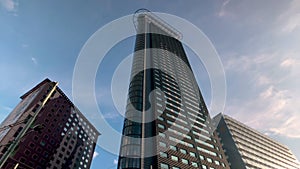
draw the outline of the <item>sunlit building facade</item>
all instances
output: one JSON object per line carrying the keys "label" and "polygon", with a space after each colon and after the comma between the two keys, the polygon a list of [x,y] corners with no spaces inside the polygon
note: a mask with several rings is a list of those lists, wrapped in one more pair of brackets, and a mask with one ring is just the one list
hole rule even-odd
{"label": "sunlit building facade", "polygon": [[74,105],[57,85],[57,82],[52,82],[47,78],[21,97],[21,101],[5,120],[1,123],[0,132],[0,161],[1,169],[10,169],[14,168],[23,169],[86,169],[90,168],[91,163],[96,143],[99,133],[94,127]]}
{"label": "sunlit building facade", "polygon": [[292,153],[288,147],[268,137],[232,118],[226,115],[218,114],[214,119],[214,121],[219,122],[217,128],[218,134],[220,138],[231,169],[295,169],[299,169],[300,165],[297,159]]}
{"label": "sunlit building facade", "polygon": [[191,168],[214,169],[229,168],[225,156],[218,138],[212,128],[211,120],[207,109],[181,42],[180,41],[181,36],[179,32],[154,15],[148,12],[136,14],[136,27],[137,31],[135,47],[135,52],[133,60],[130,85],[126,110],[126,117],[124,121],[123,134],[118,165],[118,169],[184,169]]}

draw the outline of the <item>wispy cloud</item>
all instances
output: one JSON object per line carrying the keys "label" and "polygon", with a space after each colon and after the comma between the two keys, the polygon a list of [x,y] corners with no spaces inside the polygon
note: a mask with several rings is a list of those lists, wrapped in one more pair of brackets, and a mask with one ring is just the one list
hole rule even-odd
{"label": "wispy cloud", "polygon": [[290,33],[300,28],[300,1],[298,0],[294,0],[290,2],[290,5],[288,9],[278,17],[278,22],[281,26],[281,31],[284,33]]}
{"label": "wispy cloud", "polygon": [[18,3],[16,1],[12,0],[0,0],[0,3],[3,8],[10,12],[15,12],[17,11]]}
{"label": "wispy cloud", "polygon": [[236,72],[243,73],[251,71],[256,70],[258,66],[262,66],[266,64],[270,64],[278,54],[276,53],[259,53],[261,54],[251,55],[245,55],[239,56],[236,54],[230,58],[225,61],[224,66],[226,71]]}
{"label": "wispy cloud", "polygon": [[300,28],[300,13],[299,13],[297,14],[296,14],[292,16],[290,16],[287,20],[286,24],[283,26],[282,31],[285,32],[290,33],[299,28]]}
{"label": "wispy cloud", "polygon": [[226,6],[228,5],[231,0],[224,0],[224,2],[223,2],[221,7],[218,13],[217,12],[217,16],[221,17],[228,16],[230,13],[226,10]]}

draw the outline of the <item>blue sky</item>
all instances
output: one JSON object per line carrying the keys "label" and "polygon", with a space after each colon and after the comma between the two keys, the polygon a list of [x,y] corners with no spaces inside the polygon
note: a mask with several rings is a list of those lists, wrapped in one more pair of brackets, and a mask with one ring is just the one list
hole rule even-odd
{"label": "blue sky", "polygon": [[[199,0],[181,1],[177,0],[155,1],[125,1],[68,0],[60,1],[46,0],[42,1],[34,0],[21,1],[17,0],[0,0],[0,74],[1,78],[0,89],[0,120],[4,119],[20,100],[21,95],[46,77],[59,82],[60,87],[72,99],[72,76],[75,63],[81,49],[90,36],[104,25],[118,18],[132,13],[140,8],[147,8],[152,11],[172,14],[188,20],[204,32],[216,48],[225,69],[227,85],[227,99],[224,113],[229,115],[289,146],[300,160],[300,96],[299,81],[300,53],[299,43],[300,35],[300,1],[296,0],[253,0],[249,1],[233,0]],[[120,131],[122,127],[122,117],[118,114],[111,98],[111,81],[114,70],[123,59],[133,52],[134,38],[128,38],[112,48],[99,67],[96,79],[96,95],[99,106],[106,120],[115,130]],[[114,168],[117,157],[98,146],[96,151],[99,155],[94,158],[92,168]],[[210,103],[210,87],[205,70],[199,62],[193,62],[193,70],[196,74],[201,89],[207,103]],[[190,60],[196,59],[190,54]],[[124,81],[123,86],[128,84]]]}

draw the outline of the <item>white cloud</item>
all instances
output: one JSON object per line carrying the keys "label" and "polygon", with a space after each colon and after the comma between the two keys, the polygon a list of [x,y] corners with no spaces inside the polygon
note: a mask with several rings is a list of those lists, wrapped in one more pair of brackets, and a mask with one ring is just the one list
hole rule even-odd
{"label": "white cloud", "polygon": [[[234,88],[234,93],[227,98],[227,106],[225,112],[250,126],[269,135],[281,135],[292,138],[300,138],[300,123],[299,125],[300,117],[299,111],[300,107],[300,98],[299,100],[300,91],[298,87],[300,83],[298,79],[300,71],[299,70],[299,62],[296,56],[299,56],[300,52],[284,52],[280,51],[276,53],[264,53],[257,55],[253,55],[238,57],[234,57],[225,63],[227,76],[233,77],[242,83],[241,88]],[[241,92],[241,89],[243,94],[237,94]]]}
{"label": "white cloud", "polygon": [[0,105],[0,122],[2,122],[13,109],[13,108],[6,106]]}
{"label": "white cloud", "polygon": [[103,117],[106,119],[115,119],[119,117],[120,117],[118,113],[114,112],[112,112],[106,113],[102,112]]}
{"label": "white cloud", "polygon": [[113,162],[114,165],[117,165],[118,164],[118,160],[116,159],[114,159]]}
{"label": "white cloud", "polygon": [[266,112],[271,115],[276,115],[277,113],[281,113],[283,109],[286,105],[288,101],[289,103],[290,98],[289,94],[287,90],[279,90],[277,89],[273,86],[269,86],[266,90],[261,93],[259,98],[258,99],[264,103],[265,103],[265,107],[267,108]]}
{"label": "white cloud", "polygon": [[28,48],[30,46],[27,44],[22,44],[21,47],[24,48]]}
{"label": "white cloud", "polygon": [[299,64],[299,61],[295,60],[297,59],[290,58],[286,58],[288,59],[284,59],[280,64],[281,67],[285,67],[286,68],[294,66]]}
{"label": "white cloud", "polygon": [[18,3],[17,3],[13,0],[0,0],[0,2],[1,6],[7,10],[7,11],[14,12],[17,10]]}
{"label": "white cloud", "polygon": [[14,109],[12,108],[7,106],[3,106],[3,109],[7,111],[8,112],[10,112]]}
{"label": "white cloud", "polygon": [[272,96],[274,89],[273,85],[272,87],[271,85],[269,88],[260,94],[260,97],[263,99],[267,99],[271,96]]}
{"label": "white cloud", "polygon": [[[230,58],[225,62],[224,67],[226,71],[242,71],[248,69],[249,65],[249,60],[244,56],[239,56],[241,57],[236,57]],[[238,67],[242,64],[243,64],[243,67],[240,67],[242,69],[237,69],[237,65]]]}
{"label": "white cloud", "polygon": [[271,83],[272,82],[270,78],[265,75],[260,74],[257,79],[257,85],[260,86],[267,85]]}
{"label": "white cloud", "polygon": [[94,151],[93,155],[93,159],[97,157],[99,154],[98,152]]}
{"label": "white cloud", "polygon": [[300,108],[300,104],[299,100],[295,99],[291,91],[283,90],[279,90],[272,86],[268,86],[270,87],[261,92],[259,96],[253,97],[252,100],[245,102],[238,102],[239,105],[236,105],[233,107],[228,108],[229,114],[253,128],[257,129],[266,133],[269,135],[276,134],[282,135],[293,138],[300,138],[299,124],[300,118],[298,111]]}
{"label": "white cloud", "polygon": [[38,64],[38,63],[35,57],[31,57],[32,62],[36,65]]}

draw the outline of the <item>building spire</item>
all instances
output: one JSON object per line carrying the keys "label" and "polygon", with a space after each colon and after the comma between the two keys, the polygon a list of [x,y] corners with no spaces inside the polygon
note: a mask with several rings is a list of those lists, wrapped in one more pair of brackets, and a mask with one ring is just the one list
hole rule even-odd
{"label": "building spire", "polygon": [[[136,10],[133,16],[133,23],[137,32],[140,33],[139,27],[138,26],[139,22],[139,18],[142,18],[149,23],[153,23],[156,27],[160,28],[164,32],[168,34],[168,36],[171,36],[179,40],[182,39],[182,34],[175,28],[169,24],[164,21],[159,17],[149,10],[145,8],[141,8],[141,9]],[[146,33],[158,33],[158,34],[162,33],[161,31],[157,32],[154,30],[149,30],[151,31]],[[146,32],[141,32],[144,33]]]}

